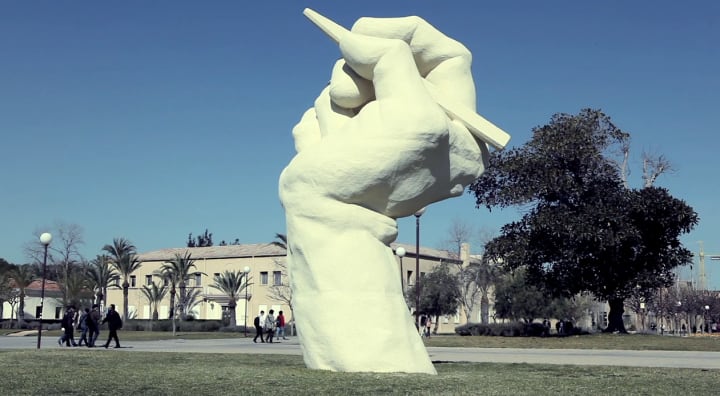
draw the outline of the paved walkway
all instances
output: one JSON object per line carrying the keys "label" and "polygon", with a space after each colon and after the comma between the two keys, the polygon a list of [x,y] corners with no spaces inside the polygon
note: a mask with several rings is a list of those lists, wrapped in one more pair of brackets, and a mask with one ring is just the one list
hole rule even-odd
{"label": "paved walkway", "polygon": [[[558,349],[482,348],[427,347],[428,352],[433,362],[481,362],[547,364],[591,365],[687,368],[720,370],[720,352],[655,351],[601,350]],[[289,340],[271,344],[255,343],[249,338],[189,340],[181,339],[153,341],[132,341],[124,342],[120,350],[127,351],[166,352],[273,354],[301,355],[301,349],[295,336]],[[35,336],[14,337],[8,336],[0,336],[0,349],[35,349],[37,340]],[[42,349],[58,349],[57,337],[44,337],[42,341]],[[101,347],[93,350],[107,351]]]}

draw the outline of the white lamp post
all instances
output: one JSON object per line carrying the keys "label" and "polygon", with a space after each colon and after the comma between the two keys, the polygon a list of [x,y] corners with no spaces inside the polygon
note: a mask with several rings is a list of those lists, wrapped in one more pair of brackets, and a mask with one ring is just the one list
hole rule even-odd
{"label": "white lamp post", "polygon": [[47,257],[48,247],[52,239],[52,234],[45,232],[40,237],[40,241],[44,248],[44,254],[42,272],[41,296],[40,303],[40,308],[38,318],[38,330],[37,345],[37,349],[41,348],[42,321],[42,317],[44,306],[45,283],[46,281],[46,271]]}
{"label": "white lamp post", "polygon": [[245,306],[244,327],[244,334],[246,338],[247,336],[247,327],[248,305],[248,277],[251,270],[252,269],[248,266],[244,266],[245,280]]}
{"label": "white lamp post", "polygon": [[406,252],[405,248],[401,247],[399,247],[395,250],[395,254],[399,257],[400,261],[400,270],[401,290],[403,290],[404,291],[403,274],[402,260],[406,253]]}
{"label": "white lamp post", "polygon": [[709,305],[705,305],[704,308],[705,312],[704,313],[704,322],[705,328],[706,328],[708,333],[712,333],[712,331],[708,322],[708,319],[707,319],[710,307]]}

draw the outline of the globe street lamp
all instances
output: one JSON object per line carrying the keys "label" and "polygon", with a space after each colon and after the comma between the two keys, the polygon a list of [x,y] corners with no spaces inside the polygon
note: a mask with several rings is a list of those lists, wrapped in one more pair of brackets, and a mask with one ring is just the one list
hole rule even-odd
{"label": "globe street lamp", "polygon": [[710,307],[709,305],[705,305],[704,308],[704,322],[705,328],[707,333],[712,333],[712,329],[711,329],[707,319]]}
{"label": "globe street lamp", "polygon": [[418,330],[420,330],[420,317],[419,313],[420,303],[420,294],[421,290],[420,277],[419,255],[420,237],[420,218],[426,210],[425,206],[413,214],[416,218],[416,306],[415,313],[416,317],[416,321]]}
{"label": "globe street lamp", "polygon": [[403,273],[402,260],[406,253],[406,251],[403,247],[399,247],[395,250],[395,254],[399,257],[400,261],[400,270],[401,290],[405,291],[404,290],[403,277]]}
{"label": "globe street lamp", "polygon": [[44,254],[42,270],[41,296],[40,303],[40,308],[38,316],[38,328],[37,345],[37,349],[41,348],[42,321],[42,315],[44,307],[45,284],[46,280],[46,271],[47,257],[48,247],[52,239],[52,234],[45,232],[40,237],[40,241],[44,248]]}
{"label": "globe street lamp", "polygon": [[244,268],[245,278],[245,306],[244,327],[244,336],[247,337],[247,328],[248,306],[248,277],[251,270],[249,266],[245,266]]}

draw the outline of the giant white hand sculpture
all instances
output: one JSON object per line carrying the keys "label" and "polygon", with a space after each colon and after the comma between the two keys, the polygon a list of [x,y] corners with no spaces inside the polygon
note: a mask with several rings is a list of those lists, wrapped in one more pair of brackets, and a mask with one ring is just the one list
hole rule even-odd
{"label": "giant white hand sculpture", "polygon": [[360,18],[350,32],[338,38],[343,58],[335,64],[330,82],[293,130],[297,154],[280,176],[280,197],[286,212],[288,244],[288,265],[293,293],[293,309],[306,365],[311,368],[339,371],[402,372],[435,373],[404,299],[395,258],[389,245],[397,236],[396,218],[408,216],[431,203],[462,194],[465,187],[483,172],[488,155],[487,145],[473,136],[462,122],[451,118],[429,93],[425,80],[441,95],[469,109],[475,109],[475,90],[470,70],[471,54],[463,45],[447,37],[418,17],[381,19]]}

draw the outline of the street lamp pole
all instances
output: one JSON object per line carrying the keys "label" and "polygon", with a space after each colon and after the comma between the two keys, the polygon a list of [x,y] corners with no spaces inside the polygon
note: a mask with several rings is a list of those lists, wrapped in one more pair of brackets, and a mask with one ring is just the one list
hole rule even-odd
{"label": "street lamp pole", "polygon": [[400,265],[400,271],[401,289],[404,293],[403,271],[402,262],[403,257],[405,256],[406,252],[405,248],[401,247],[399,247],[395,250],[395,254],[399,257]]}
{"label": "street lamp pole", "polygon": [[39,315],[38,316],[38,326],[37,345],[37,349],[41,349],[42,320],[42,317],[44,306],[45,284],[46,280],[46,273],[47,257],[48,247],[52,239],[52,235],[49,233],[43,233],[40,237],[40,241],[44,247],[44,254],[42,272],[41,294]]}
{"label": "street lamp pole", "polygon": [[705,305],[704,308],[704,328],[703,330],[707,329],[706,333],[712,333],[712,328],[711,330],[710,325],[708,322],[708,318],[707,320],[709,309],[710,309],[709,305]]}
{"label": "street lamp pole", "polygon": [[247,328],[248,306],[248,276],[251,270],[249,266],[245,266],[244,268],[245,278],[245,305],[244,326],[244,336],[247,337]]}
{"label": "street lamp pole", "polygon": [[426,209],[425,206],[413,214],[416,218],[416,302],[415,309],[416,321],[418,330],[420,330],[420,314],[419,316],[420,300],[421,287],[420,280],[419,250],[420,242],[420,218],[424,213]]}

